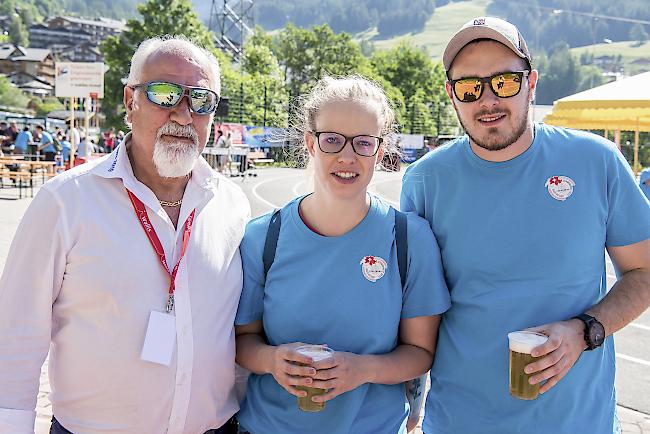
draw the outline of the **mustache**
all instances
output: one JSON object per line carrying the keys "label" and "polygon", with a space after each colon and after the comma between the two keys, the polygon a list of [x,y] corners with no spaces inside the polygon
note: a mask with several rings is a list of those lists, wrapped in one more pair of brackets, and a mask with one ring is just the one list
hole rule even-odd
{"label": "mustache", "polygon": [[481,110],[477,112],[474,116],[477,118],[484,116],[500,115],[503,114],[508,115],[510,114],[510,110],[503,108],[498,108],[500,109],[492,110]]}
{"label": "mustache", "polygon": [[191,139],[195,144],[198,144],[198,134],[191,124],[185,125],[184,126],[171,121],[166,123],[158,129],[157,138],[160,139],[164,135],[168,135],[180,137],[187,138]]}

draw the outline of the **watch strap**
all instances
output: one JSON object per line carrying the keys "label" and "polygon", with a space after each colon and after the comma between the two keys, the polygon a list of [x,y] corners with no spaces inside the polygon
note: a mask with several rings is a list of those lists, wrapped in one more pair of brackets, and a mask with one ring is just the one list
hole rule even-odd
{"label": "watch strap", "polygon": [[582,313],[573,317],[573,318],[581,320],[584,324],[584,339],[587,345],[586,350],[591,350],[596,349],[598,345],[591,340],[590,330],[591,326],[594,322],[598,322],[596,318],[586,313]]}

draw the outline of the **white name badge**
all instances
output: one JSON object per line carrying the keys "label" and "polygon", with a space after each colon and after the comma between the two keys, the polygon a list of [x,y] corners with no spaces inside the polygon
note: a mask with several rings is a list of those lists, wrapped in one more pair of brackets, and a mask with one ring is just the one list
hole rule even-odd
{"label": "white name badge", "polygon": [[141,359],[147,361],[168,366],[170,365],[176,341],[176,337],[175,316],[153,310],[150,314],[148,326],[141,354]]}

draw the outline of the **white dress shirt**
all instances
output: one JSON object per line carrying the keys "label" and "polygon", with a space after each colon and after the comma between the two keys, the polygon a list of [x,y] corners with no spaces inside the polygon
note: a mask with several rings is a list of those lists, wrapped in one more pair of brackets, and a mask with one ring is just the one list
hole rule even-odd
{"label": "white dress shirt", "polygon": [[[0,282],[0,433],[33,433],[40,368],[50,350],[49,369],[53,413],[62,425],[76,434],[95,433],[199,433],[222,426],[239,408],[234,394],[235,352],[233,324],[242,285],[241,261],[238,247],[251,211],[246,197],[236,185],[212,170],[202,157],[198,160],[184,194],[176,230],[151,190],[135,178],[125,148],[130,136],[108,156],[58,175],[43,186],[29,207],[15,235]],[[124,187],[130,189],[147,207],[149,217],[163,246],[171,269],[177,263],[181,248],[185,220],[195,207],[196,214],[187,251],[177,273],[175,296],[176,344],[170,367],[139,359],[151,310],[164,311],[170,281],[135,214]]]}

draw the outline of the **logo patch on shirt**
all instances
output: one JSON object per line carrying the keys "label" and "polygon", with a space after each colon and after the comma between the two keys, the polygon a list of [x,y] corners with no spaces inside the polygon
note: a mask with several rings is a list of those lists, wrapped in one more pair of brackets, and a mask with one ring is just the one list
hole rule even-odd
{"label": "logo patch on shirt", "polygon": [[545,186],[548,190],[549,194],[555,199],[559,201],[564,201],[572,195],[575,183],[571,178],[564,176],[552,176],[546,181]]}
{"label": "logo patch on shirt", "polygon": [[387,264],[385,260],[379,257],[375,256],[365,256],[360,263],[362,267],[362,273],[365,278],[371,282],[375,282],[384,276],[385,272],[387,268]]}

